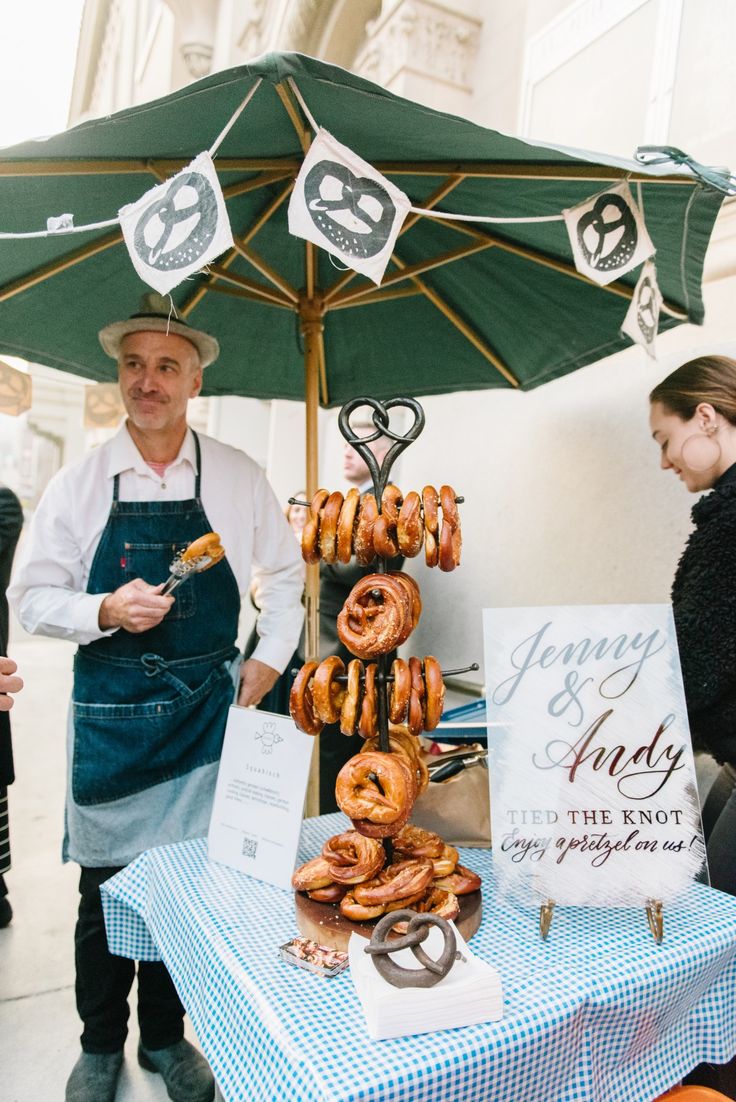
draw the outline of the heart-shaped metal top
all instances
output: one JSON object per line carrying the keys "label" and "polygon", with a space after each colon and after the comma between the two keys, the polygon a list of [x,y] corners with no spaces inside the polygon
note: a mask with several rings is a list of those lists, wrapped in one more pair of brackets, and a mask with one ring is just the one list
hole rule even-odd
{"label": "heart-shaped metal top", "polygon": [[[371,474],[377,504],[380,512],[382,496],[393,464],[398,457],[421,433],[425,424],[425,416],[422,407],[415,399],[407,397],[395,397],[382,402],[374,398],[362,396],[352,399],[343,406],[340,412],[338,422],[342,435],[364,460]],[[364,406],[370,407],[375,431],[365,436],[358,436],[350,425],[350,418],[355,410]],[[413,423],[403,436],[390,428],[390,410],[399,407],[408,408],[414,415]],[[393,441],[380,466],[368,444],[383,436]]]}
{"label": "heart-shaped metal top", "polygon": [[[416,987],[428,988],[436,984],[447,975],[458,957],[455,934],[449,923],[439,916],[431,913],[419,913],[410,909],[391,911],[382,917],[375,927],[370,943],[364,951],[370,955],[377,970],[390,984],[399,988]],[[442,929],[444,941],[443,951],[437,961],[428,956],[420,944],[426,940],[431,924]],[[420,969],[406,969],[391,959],[391,954],[409,947],[417,960],[424,966]],[[408,921],[407,933],[402,937],[387,939],[394,924],[400,921]]]}

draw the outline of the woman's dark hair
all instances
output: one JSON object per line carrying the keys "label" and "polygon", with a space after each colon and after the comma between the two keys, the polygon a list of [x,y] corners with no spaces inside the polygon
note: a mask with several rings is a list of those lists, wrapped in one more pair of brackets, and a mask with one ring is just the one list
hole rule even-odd
{"label": "woman's dark hair", "polygon": [[723,356],[700,356],[684,364],[669,375],[652,390],[649,396],[650,403],[660,402],[668,412],[688,421],[693,417],[699,403],[706,402],[731,423],[736,425],[736,360]]}

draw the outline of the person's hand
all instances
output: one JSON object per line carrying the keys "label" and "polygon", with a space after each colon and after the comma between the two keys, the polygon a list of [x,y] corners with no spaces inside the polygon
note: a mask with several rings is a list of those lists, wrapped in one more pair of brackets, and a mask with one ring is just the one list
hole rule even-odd
{"label": "person's hand", "polygon": [[132,633],[144,632],[158,625],[168,612],[174,602],[174,597],[160,595],[163,584],[152,586],[140,579],[135,579],[117,589],[103,600],[99,612],[99,626],[103,630],[121,627]]}
{"label": "person's hand", "polygon": [[237,703],[241,706],[245,707],[258,704],[268,691],[274,686],[280,675],[277,670],[258,660],[252,658],[245,661],[241,667],[240,674],[240,686]]}
{"label": "person's hand", "polygon": [[0,695],[0,711],[5,712],[9,711],[13,706],[13,698],[6,694],[18,692],[23,688],[24,682],[19,676],[16,676],[17,664],[13,660],[6,657],[0,657]]}

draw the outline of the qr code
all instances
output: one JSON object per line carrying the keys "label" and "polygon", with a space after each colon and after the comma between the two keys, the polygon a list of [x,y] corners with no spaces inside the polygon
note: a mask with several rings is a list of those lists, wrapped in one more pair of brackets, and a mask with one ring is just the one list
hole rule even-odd
{"label": "qr code", "polygon": [[258,842],[256,839],[248,838],[244,838],[242,845],[242,855],[249,858],[255,858],[257,854]]}

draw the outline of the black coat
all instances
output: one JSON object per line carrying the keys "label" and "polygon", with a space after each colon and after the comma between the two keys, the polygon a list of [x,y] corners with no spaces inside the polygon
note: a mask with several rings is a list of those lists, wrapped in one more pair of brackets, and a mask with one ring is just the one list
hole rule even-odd
{"label": "black coat", "polygon": [[672,588],[672,601],[690,726],[695,748],[707,748],[718,761],[736,764],[736,468],[735,464],[719,481],[713,491],[697,502],[691,511],[695,526],[680,560]]}
{"label": "black coat", "polygon": [[[7,654],[9,619],[6,591],[10,579],[13,557],[23,523],[23,514],[20,502],[16,496],[9,488],[0,486],[0,654]],[[0,712],[0,786],[12,784],[14,776],[10,724],[8,712]]]}

